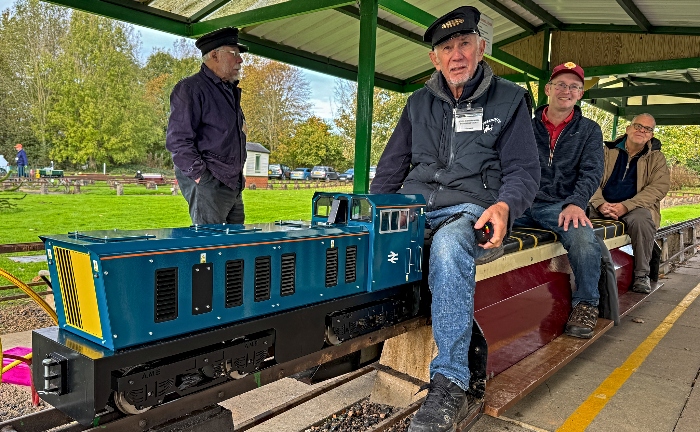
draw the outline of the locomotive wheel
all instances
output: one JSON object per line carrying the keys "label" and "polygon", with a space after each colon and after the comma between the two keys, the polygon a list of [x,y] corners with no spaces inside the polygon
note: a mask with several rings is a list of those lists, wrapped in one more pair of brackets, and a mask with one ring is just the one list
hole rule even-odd
{"label": "locomotive wheel", "polygon": [[336,346],[337,345],[339,345],[343,342],[338,339],[338,338],[331,326],[327,326],[325,334],[325,339],[328,344]]}
{"label": "locomotive wheel", "polygon": [[116,408],[123,413],[129,415],[133,415],[142,413],[147,411],[152,407],[143,407],[140,409],[128,402],[125,396],[124,392],[118,392],[114,391],[114,400]]}
{"label": "locomotive wheel", "polygon": [[[143,407],[139,408],[129,402],[128,401],[124,392],[118,392],[113,392],[113,397],[116,408],[121,412],[128,415],[133,415],[142,413],[149,410],[152,407]],[[133,366],[121,369],[122,375],[123,376],[135,371],[144,370],[146,369],[146,366],[142,364]]]}

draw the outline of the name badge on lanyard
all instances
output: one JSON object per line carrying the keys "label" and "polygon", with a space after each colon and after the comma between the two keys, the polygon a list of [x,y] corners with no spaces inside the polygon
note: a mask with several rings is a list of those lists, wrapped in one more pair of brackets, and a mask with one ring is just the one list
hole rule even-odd
{"label": "name badge on lanyard", "polygon": [[479,131],[483,130],[483,108],[471,108],[470,104],[467,108],[454,109],[454,122],[455,132],[464,132]]}

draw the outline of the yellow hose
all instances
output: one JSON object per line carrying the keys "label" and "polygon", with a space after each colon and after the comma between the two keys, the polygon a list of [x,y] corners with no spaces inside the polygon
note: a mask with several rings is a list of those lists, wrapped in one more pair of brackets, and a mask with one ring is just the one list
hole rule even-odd
{"label": "yellow hose", "polygon": [[[0,269],[0,275],[15,285],[23,291],[45,310],[55,324],[58,324],[57,314],[45,300],[35,292],[27,285],[13,275],[2,269]],[[2,367],[3,361],[3,355],[1,339],[0,340],[0,381],[2,378],[2,374],[6,372],[21,363],[21,361],[17,360],[7,365],[6,367]],[[30,353],[22,358],[30,359],[33,354]]]}

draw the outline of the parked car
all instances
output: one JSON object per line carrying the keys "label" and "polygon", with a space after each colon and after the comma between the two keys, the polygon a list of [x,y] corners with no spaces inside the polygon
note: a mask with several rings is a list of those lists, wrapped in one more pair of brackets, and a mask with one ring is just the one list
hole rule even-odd
{"label": "parked car", "polygon": [[290,178],[294,180],[307,180],[310,178],[311,174],[311,169],[309,168],[297,168],[290,172]]}
{"label": "parked car", "polygon": [[8,172],[11,170],[7,161],[2,154],[1,156],[0,154],[0,176],[4,176]]}
{"label": "parked car", "polygon": [[285,179],[290,179],[291,168],[285,165],[277,164],[270,164],[268,167],[268,178],[271,179],[275,178],[280,180]]}
{"label": "parked car", "polygon": [[370,180],[374,179],[375,175],[376,175],[376,171],[377,167],[375,166],[371,166],[369,170],[369,178]]}
{"label": "parked car", "polygon": [[332,167],[324,166],[314,166],[311,172],[311,179],[322,179],[327,181],[332,180],[338,180],[338,174]]}
{"label": "parked car", "polygon": [[339,180],[342,181],[352,181],[354,177],[354,170],[352,167],[345,172],[341,174],[339,174]]}

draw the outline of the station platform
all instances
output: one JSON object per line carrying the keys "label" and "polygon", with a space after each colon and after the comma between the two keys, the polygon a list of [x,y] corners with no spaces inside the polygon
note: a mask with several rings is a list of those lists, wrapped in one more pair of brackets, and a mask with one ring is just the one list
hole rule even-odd
{"label": "station platform", "polygon": [[[609,330],[591,346],[498,418],[483,415],[471,430],[475,432],[520,431],[661,432],[695,432],[700,424],[700,388],[694,387],[700,371],[700,299],[695,299],[700,293],[700,256],[696,256],[683,263],[661,281],[663,286],[650,295],[635,309],[623,318],[620,325]],[[249,430],[253,432],[295,432],[307,430],[315,423],[347,406],[368,396],[372,392],[374,372],[310,401]],[[290,379],[286,379],[221,403],[233,412],[235,424],[239,424],[283,402],[309,390],[309,386]]]}

